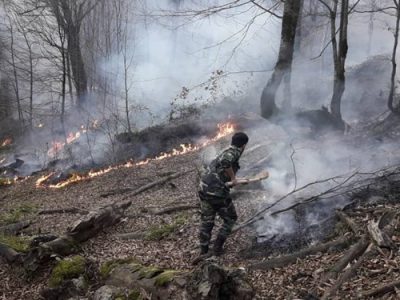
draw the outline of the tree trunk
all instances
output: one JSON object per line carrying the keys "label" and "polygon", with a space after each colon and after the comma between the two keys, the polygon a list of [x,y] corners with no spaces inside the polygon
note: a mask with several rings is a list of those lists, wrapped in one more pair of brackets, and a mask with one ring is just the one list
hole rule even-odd
{"label": "tree trunk", "polygon": [[276,93],[285,75],[290,74],[293,57],[297,24],[301,6],[299,0],[286,0],[284,6],[281,35],[281,41],[278,59],[273,72],[262,93],[261,100],[261,114],[264,118],[268,118],[274,115],[278,110],[275,101]]}
{"label": "tree trunk", "polygon": [[11,43],[10,47],[12,67],[13,68],[14,84],[15,98],[16,96],[18,115],[18,119],[22,124],[23,122],[23,115],[20,96],[19,92],[19,78],[16,64],[15,55],[15,50],[14,43],[15,45],[13,27],[11,23],[11,18],[10,21],[10,31]]}
{"label": "tree trunk", "polygon": [[79,34],[80,30],[78,26],[71,26],[70,31],[67,32],[68,38],[68,50],[74,82],[76,88],[77,94],[77,104],[79,108],[85,103],[87,94],[87,77],[86,72],[84,67],[84,63],[81,51]]}
{"label": "tree trunk", "polygon": [[396,6],[396,26],[394,36],[394,43],[391,62],[392,62],[392,69],[390,85],[390,91],[388,99],[388,107],[392,113],[397,113],[399,112],[394,105],[395,86],[396,70],[397,66],[396,59],[396,55],[397,51],[398,41],[400,22],[400,5],[395,2],[397,1],[393,1]]}
{"label": "tree trunk", "polygon": [[372,47],[372,40],[374,29],[374,17],[375,15],[374,10],[376,10],[376,0],[372,0],[371,3],[371,11],[369,20],[368,33],[368,41],[367,56],[369,56],[371,55]]}
{"label": "tree trunk", "polygon": [[[341,5],[340,23],[339,32],[339,44],[337,48],[336,41],[336,30],[335,25],[336,13],[331,16],[331,25],[332,43],[334,55],[334,61],[335,75],[333,89],[333,93],[330,106],[331,110],[331,113],[339,123],[343,124],[343,121],[341,113],[341,104],[342,96],[345,90],[345,64],[348,48],[347,38],[348,18],[348,0],[342,0]],[[337,6],[337,0],[335,0],[335,7]],[[334,13],[336,11],[336,7],[334,10]]]}

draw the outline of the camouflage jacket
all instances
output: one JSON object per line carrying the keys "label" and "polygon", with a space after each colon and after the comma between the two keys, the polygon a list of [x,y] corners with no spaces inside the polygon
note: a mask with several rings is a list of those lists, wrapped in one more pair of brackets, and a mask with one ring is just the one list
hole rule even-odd
{"label": "camouflage jacket", "polygon": [[239,163],[238,163],[242,153],[241,149],[235,146],[231,146],[225,150],[221,153],[210,163],[201,179],[200,186],[200,192],[207,195],[211,196],[224,198],[229,196],[229,188],[224,185],[231,180],[226,173],[226,169],[232,167],[235,174],[240,169]]}

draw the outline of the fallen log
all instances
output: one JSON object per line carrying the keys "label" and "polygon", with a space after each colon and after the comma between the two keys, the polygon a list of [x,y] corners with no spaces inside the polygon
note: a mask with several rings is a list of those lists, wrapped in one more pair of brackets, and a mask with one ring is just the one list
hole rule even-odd
{"label": "fallen log", "polygon": [[342,274],[335,283],[336,284],[332,285],[328,290],[327,289],[321,299],[322,300],[331,299],[332,297],[342,285],[355,275],[357,270],[368,257],[371,252],[371,250],[372,244],[369,244],[369,245],[362,255],[359,258],[356,263],[355,263]]}
{"label": "fallen log", "polygon": [[169,214],[177,212],[185,211],[186,210],[198,209],[201,207],[198,205],[179,205],[181,206],[169,207],[161,209],[160,210],[155,212],[154,215],[158,215]]}
{"label": "fallen log", "polygon": [[379,229],[383,229],[387,226],[390,225],[399,213],[397,210],[393,209],[385,209],[381,217],[379,218],[378,223],[378,227]]}
{"label": "fallen log", "polygon": [[127,197],[123,199],[125,199],[132,196],[135,196],[150,189],[155,186],[163,184],[168,181],[174,179],[196,170],[192,169],[191,170],[183,171],[184,172],[175,173],[166,177],[164,177],[158,180],[154,181],[139,188],[126,188],[114,190],[112,190],[106,193],[101,194],[100,197],[101,197],[105,198],[110,196],[128,193],[133,192]]}
{"label": "fallen log", "polygon": [[124,194],[134,190],[133,188],[121,188],[117,189],[111,190],[106,193],[101,194],[100,197],[105,198],[116,195]]}
{"label": "fallen log", "polygon": [[132,201],[127,201],[129,202],[114,203],[99,210],[91,212],[82,219],[77,221],[67,233],[67,235],[73,239],[78,242],[83,242],[93,237],[106,228],[111,226],[117,223],[121,220],[124,215],[124,211],[132,205]]}
{"label": "fallen log", "polygon": [[353,232],[355,235],[359,234],[360,230],[360,229],[354,221],[350,219],[350,218],[347,214],[342,211],[338,210],[336,210],[336,214],[342,222],[346,224]]}
{"label": "fallen log", "polygon": [[366,236],[364,234],[355,245],[348,250],[330,270],[323,278],[321,282],[325,283],[331,279],[336,279],[339,273],[343,271],[346,267],[346,266],[365,252],[367,248],[370,243]]}
{"label": "fallen log", "polygon": [[387,234],[379,228],[379,222],[380,221],[376,222],[372,220],[368,223],[367,228],[371,238],[379,247],[384,248],[392,249],[394,246],[393,242]]}
{"label": "fallen log", "polygon": [[366,298],[378,296],[382,295],[395,291],[396,288],[400,288],[400,280],[398,280],[381,286],[363,293],[362,294],[361,298]]}
{"label": "fallen log", "polygon": [[23,221],[21,222],[15,223],[0,227],[0,234],[11,235],[15,235],[19,233],[22,230],[30,226],[32,222],[28,221]]}
{"label": "fallen log", "polygon": [[332,248],[339,248],[346,247],[352,241],[352,237],[342,237],[338,239],[321,244],[315,245],[305,249],[299,251],[292,254],[285,255],[274,258],[261,262],[255,263],[249,266],[249,269],[254,270],[269,270],[275,268],[280,268],[294,263],[298,260],[317,253],[321,252],[325,252]]}
{"label": "fallen log", "polygon": [[73,207],[73,208],[56,209],[42,210],[38,212],[38,215],[42,215],[59,214],[80,214],[84,215],[89,213],[88,211]]}
{"label": "fallen log", "polygon": [[98,234],[101,231],[119,222],[124,216],[124,211],[132,204],[131,200],[127,202],[117,203],[112,204],[89,213],[79,220],[63,235],[51,241],[43,243],[36,247],[31,249],[23,259],[23,263],[26,270],[30,271],[34,271],[39,267],[41,263],[48,261],[53,257],[58,255],[63,256],[78,252],[80,249],[80,243],[84,242]]}

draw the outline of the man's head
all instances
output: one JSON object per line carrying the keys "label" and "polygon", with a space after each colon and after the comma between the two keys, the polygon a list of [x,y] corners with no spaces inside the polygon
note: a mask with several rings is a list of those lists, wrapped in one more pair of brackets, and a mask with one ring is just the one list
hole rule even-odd
{"label": "man's head", "polygon": [[231,145],[236,146],[236,147],[244,149],[246,145],[247,144],[249,139],[247,135],[243,132],[236,132],[232,137]]}

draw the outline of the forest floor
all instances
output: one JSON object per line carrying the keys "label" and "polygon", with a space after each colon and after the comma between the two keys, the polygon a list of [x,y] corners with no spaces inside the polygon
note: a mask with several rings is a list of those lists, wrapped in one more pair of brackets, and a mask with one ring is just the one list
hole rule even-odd
{"label": "forest floor", "polygon": [[[194,171],[164,184],[156,186],[149,190],[131,198],[133,203],[126,213],[128,217],[118,224],[106,230],[83,244],[82,255],[94,261],[99,265],[110,259],[133,257],[147,265],[155,265],[163,268],[185,270],[193,270],[192,260],[198,255],[198,235],[200,216],[198,209],[159,215],[153,214],[154,210],[186,204],[198,205],[197,195],[198,173]],[[41,215],[37,214],[40,210],[67,208],[72,207],[88,211],[101,206],[126,199],[127,194],[115,195],[104,198],[101,195],[115,189],[126,188],[137,188],[170,174],[195,169],[199,164],[199,153],[195,152],[150,163],[139,167],[119,169],[91,180],[71,185],[60,189],[38,188],[34,185],[39,176],[32,176],[26,180],[0,190],[0,215],[9,215],[21,210],[20,219],[29,219],[33,224],[24,230],[24,234],[29,235],[49,233],[57,235],[64,233],[80,216],[72,213]],[[321,297],[328,285],[317,287],[321,274],[333,266],[347,249],[338,252],[314,254],[302,259],[291,265],[266,271],[248,270],[248,276],[256,291],[256,299],[305,299],[311,290]],[[400,258],[398,252],[383,250],[371,259],[366,260],[357,270],[355,276],[340,288],[336,299],[354,299],[359,297],[359,293],[393,281],[400,280]],[[41,270],[33,279],[26,279],[21,271],[0,261],[0,299],[40,299],[40,290],[46,286],[51,269]],[[268,258],[244,258],[242,253],[251,247],[254,234],[253,229],[246,228],[233,234],[227,241],[225,254],[216,260],[224,266],[246,268],[252,264]],[[256,212],[262,202],[269,195],[267,190],[259,197],[253,193],[250,197],[245,192],[234,200],[240,223]],[[354,220],[360,227],[364,227],[368,220],[374,217],[374,212],[361,212]],[[148,238],[123,240],[119,235],[132,232],[145,232]],[[151,236],[152,232],[169,224],[177,224],[173,229],[164,233],[160,236]],[[400,247],[400,227],[398,223],[391,240]],[[398,299],[400,295],[395,293],[387,294],[386,299]],[[400,204],[392,203],[390,207],[398,212]],[[247,163],[245,155],[243,164]],[[226,145],[226,140],[220,142]]]}

